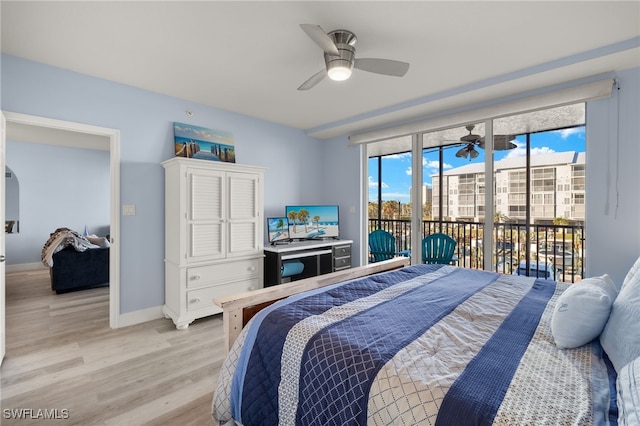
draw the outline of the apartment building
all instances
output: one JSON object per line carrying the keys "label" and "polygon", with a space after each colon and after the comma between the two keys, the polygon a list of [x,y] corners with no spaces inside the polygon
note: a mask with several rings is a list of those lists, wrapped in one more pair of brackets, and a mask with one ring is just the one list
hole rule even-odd
{"label": "apartment building", "polygon": [[[539,224],[550,223],[556,218],[564,218],[575,224],[583,223],[585,216],[585,152],[568,151],[532,156],[530,162],[531,171],[529,191],[529,197],[527,193],[526,157],[507,158],[495,162],[495,212],[505,220],[513,222],[525,222],[527,199],[530,200],[531,223]],[[484,162],[479,162],[451,169],[443,173],[442,197],[443,207],[442,216],[454,221],[484,221],[484,203],[485,185]],[[440,175],[433,175],[432,217],[438,217],[440,213]]]}

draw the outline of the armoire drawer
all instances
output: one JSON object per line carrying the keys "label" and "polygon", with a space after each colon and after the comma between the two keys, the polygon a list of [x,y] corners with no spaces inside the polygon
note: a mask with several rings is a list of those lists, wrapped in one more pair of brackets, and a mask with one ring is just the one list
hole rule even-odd
{"label": "armoire drawer", "polygon": [[190,311],[212,306],[214,305],[213,300],[215,298],[228,295],[257,289],[259,285],[259,280],[257,276],[241,281],[224,284],[193,290],[187,291],[187,310]]}
{"label": "armoire drawer", "polygon": [[204,285],[219,284],[223,284],[232,281],[238,281],[254,277],[259,274],[261,266],[260,259],[251,259],[247,260],[236,261],[198,267],[187,268],[187,288],[200,287]]}

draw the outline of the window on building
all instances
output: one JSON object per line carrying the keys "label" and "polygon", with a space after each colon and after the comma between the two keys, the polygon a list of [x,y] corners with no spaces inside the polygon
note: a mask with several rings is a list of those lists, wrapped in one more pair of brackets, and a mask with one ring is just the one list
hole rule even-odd
{"label": "window on building", "polygon": [[516,218],[520,219],[525,217],[526,215],[526,206],[522,205],[509,205],[508,208],[508,217],[511,218]]}
{"label": "window on building", "polygon": [[583,191],[585,188],[585,165],[574,165],[572,168],[572,176],[570,189],[575,191],[579,190]]}

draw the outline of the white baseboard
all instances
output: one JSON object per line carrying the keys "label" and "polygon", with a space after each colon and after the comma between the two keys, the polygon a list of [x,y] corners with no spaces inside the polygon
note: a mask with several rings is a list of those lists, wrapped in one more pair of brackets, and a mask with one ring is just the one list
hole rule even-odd
{"label": "white baseboard", "polygon": [[164,318],[164,314],[162,312],[162,306],[158,306],[140,310],[131,312],[119,315],[116,322],[116,328],[120,328],[145,322],[161,318]]}
{"label": "white baseboard", "polygon": [[10,272],[17,272],[28,271],[33,270],[48,269],[47,267],[40,262],[35,262],[33,263],[16,264],[10,265],[5,265],[5,272],[9,273]]}

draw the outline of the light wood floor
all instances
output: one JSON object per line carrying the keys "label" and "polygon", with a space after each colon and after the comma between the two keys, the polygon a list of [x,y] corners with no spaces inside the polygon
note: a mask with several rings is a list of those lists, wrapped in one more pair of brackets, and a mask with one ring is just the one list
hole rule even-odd
{"label": "light wood floor", "polygon": [[[72,425],[212,425],[210,407],[217,375],[224,356],[224,341],[221,315],[195,321],[184,331],[178,331],[170,320],[164,318],[137,325],[113,330],[109,328],[109,289],[102,288],[57,295],[51,291],[48,270],[6,273],[6,355],[0,370],[1,379],[0,398],[0,424],[5,425],[51,424]],[[34,417],[38,410],[57,409],[62,417],[67,409],[69,419],[52,421],[8,419],[6,409],[33,409]]]}

